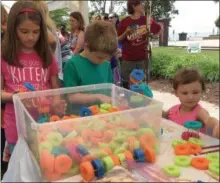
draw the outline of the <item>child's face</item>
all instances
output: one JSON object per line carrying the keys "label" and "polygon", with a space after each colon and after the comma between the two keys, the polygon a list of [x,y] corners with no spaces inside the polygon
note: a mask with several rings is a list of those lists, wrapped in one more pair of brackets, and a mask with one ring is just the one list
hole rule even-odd
{"label": "child's face", "polygon": [[175,94],[179,99],[182,105],[186,105],[184,106],[191,108],[197,105],[200,100],[200,99],[202,92],[202,86],[200,82],[198,81],[193,82],[188,84],[180,85],[179,84],[177,90],[175,90]]}
{"label": "child's face", "polygon": [[70,16],[70,21],[72,29],[74,30],[78,28],[78,22],[75,18],[71,17]]}
{"label": "child's face", "polygon": [[30,20],[25,20],[19,25],[18,26],[16,30],[17,34],[17,35],[21,43],[22,47],[22,48],[27,49],[33,49],[39,39],[40,35],[40,28],[39,24],[36,23]]}
{"label": "child's face", "polygon": [[90,60],[95,64],[101,64],[105,62],[103,61],[110,60],[110,56],[102,52],[89,52],[89,60]]}

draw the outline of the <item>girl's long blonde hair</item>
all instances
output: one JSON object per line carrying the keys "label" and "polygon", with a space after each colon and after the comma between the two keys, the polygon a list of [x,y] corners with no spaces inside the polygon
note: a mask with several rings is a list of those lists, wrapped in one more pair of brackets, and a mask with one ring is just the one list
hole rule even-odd
{"label": "girl's long blonde hair", "polygon": [[54,34],[56,33],[56,27],[52,19],[50,18],[48,6],[46,2],[44,1],[39,1],[41,0],[37,1],[36,0],[34,1],[33,2],[41,12],[43,15],[45,19],[48,29]]}

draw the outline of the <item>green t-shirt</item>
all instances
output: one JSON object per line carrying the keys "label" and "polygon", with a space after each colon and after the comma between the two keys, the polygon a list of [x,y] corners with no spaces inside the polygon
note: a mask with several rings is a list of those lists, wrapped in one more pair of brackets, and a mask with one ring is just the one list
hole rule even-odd
{"label": "green t-shirt", "polygon": [[[89,60],[87,58],[83,57],[79,54],[74,56],[69,60],[66,63],[64,69],[64,86],[67,87],[71,87],[78,86],[95,84],[108,83],[113,83],[113,77],[111,67],[109,62],[107,61],[100,65],[94,64]],[[72,104],[68,103],[67,112],[68,114],[72,114],[79,115],[79,111],[82,106],[82,105],[78,104]],[[111,95],[111,91],[108,89],[105,90],[91,91],[84,92],[90,94],[103,94],[109,96]],[[95,103],[85,104],[83,105],[88,107],[92,105],[99,105],[99,102],[93,102]]]}
{"label": "green t-shirt", "polygon": [[87,58],[83,57],[79,54],[79,55],[74,56],[69,60],[66,62],[64,70],[64,85],[65,87],[69,87],[87,85],[95,84],[108,83],[113,83],[113,78],[112,71],[110,65],[111,64],[107,61],[100,65],[94,64],[89,60]]}

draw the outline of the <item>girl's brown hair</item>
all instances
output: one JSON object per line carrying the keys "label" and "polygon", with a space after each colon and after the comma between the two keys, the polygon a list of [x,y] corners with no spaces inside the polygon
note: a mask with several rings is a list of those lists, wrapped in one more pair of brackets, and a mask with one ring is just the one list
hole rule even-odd
{"label": "girl's brown hair", "polygon": [[141,0],[128,0],[127,2],[127,6],[128,12],[131,16],[134,12],[134,10],[133,6],[137,6],[137,5],[141,4]]}
{"label": "girl's brown hair", "polygon": [[[22,66],[18,59],[18,55],[20,50],[20,42],[17,36],[17,28],[20,24],[26,20],[30,20],[36,22],[40,27],[40,36],[35,46],[35,49],[37,53],[41,58],[43,62],[43,67],[46,68],[52,63],[52,52],[49,45],[48,40],[47,28],[43,16],[33,3],[29,1],[19,1],[15,3],[12,5],[8,18],[8,22],[7,26],[8,30],[6,33],[6,35],[5,39],[3,43],[3,57],[9,65],[12,65],[22,67]],[[27,11],[23,11],[21,10],[29,9],[34,10],[31,12]]]}
{"label": "girl's brown hair", "polygon": [[205,91],[205,83],[204,79],[200,73],[199,70],[192,68],[184,68],[177,71],[178,72],[174,75],[173,82],[173,86],[174,90],[178,90],[177,89],[179,85],[189,84],[193,82],[196,82],[197,81],[201,83],[202,90]]}
{"label": "girl's brown hair", "polygon": [[86,30],[85,29],[85,25],[83,17],[81,13],[79,12],[72,12],[70,15],[71,17],[77,20],[79,25],[78,29],[82,31]]}
{"label": "girl's brown hair", "polygon": [[2,4],[1,5],[1,23],[2,25],[6,23],[7,22],[8,14],[6,10]]}

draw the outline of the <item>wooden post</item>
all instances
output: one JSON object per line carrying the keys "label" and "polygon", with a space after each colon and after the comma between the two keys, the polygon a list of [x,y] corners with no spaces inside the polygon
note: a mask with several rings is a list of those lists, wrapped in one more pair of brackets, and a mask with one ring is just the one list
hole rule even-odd
{"label": "wooden post", "polygon": [[145,68],[144,69],[145,74],[146,78],[146,81],[148,84],[149,80],[149,76],[150,78],[149,73],[149,65],[151,61],[150,58],[151,60],[151,51],[150,38],[150,34],[151,18],[151,7],[152,1],[148,0],[145,1],[146,13],[145,11],[146,15],[146,27],[147,31],[146,40],[146,61],[144,63]]}

